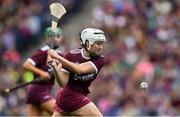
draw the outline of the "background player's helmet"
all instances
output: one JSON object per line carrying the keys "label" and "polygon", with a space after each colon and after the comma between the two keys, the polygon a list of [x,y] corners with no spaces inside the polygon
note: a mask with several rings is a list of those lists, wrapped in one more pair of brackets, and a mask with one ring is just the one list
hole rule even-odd
{"label": "background player's helmet", "polygon": [[82,43],[84,46],[87,39],[91,45],[93,45],[95,41],[106,41],[106,39],[103,31],[98,29],[92,28],[87,28],[82,31],[80,36],[81,36]]}
{"label": "background player's helmet", "polygon": [[[50,35],[51,37],[52,30],[51,32],[51,27],[47,27],[49,28],[46,28],[45,34],[45,38],[49,37]],[[62,36],[62,30],[60,28],[56,28],[56,29],[55,33],[60,36]]]}

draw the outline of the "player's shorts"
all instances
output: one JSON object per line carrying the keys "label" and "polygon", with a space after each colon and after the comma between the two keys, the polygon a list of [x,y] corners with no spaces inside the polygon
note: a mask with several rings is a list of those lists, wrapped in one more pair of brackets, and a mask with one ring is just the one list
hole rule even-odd
{"label": "player's shorts", "polygon": [[69,89],[65,88],[61,89],[60,89],[57,95],[55,107],[55,110],[59,112],[71,112],[76,110],[82,107],[91,102],[91,100],[87,97],[85,97],[87,96],[77,92],[75,92]]}
{"label": "player's shorts", "polygon": [[27,97],[26,102],[27,104],[40,105],[45,102],[51,99],[53,99],[53,97],[50,92],[52,90],[50,89],[45,86],[43,86],[34,84],[30,86],[29,85],[27,92]]}

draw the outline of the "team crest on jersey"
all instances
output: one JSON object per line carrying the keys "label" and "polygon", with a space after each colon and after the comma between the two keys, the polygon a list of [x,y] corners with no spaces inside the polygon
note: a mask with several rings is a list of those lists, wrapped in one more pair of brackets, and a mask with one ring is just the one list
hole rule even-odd
{"label": "team crest on jersey", "polygon": [[96,74],[93,73],[84,75],[75,74],[73,78],[75,80],[87,81],[93,79],[95,75]]}

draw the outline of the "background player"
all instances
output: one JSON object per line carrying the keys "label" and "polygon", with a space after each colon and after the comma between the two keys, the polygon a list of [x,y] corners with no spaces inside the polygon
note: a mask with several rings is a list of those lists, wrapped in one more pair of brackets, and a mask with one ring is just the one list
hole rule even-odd
{"label": "background player", "polygon": [[[51,40],[50,36],[52,32],[50,27],[46,29],[45,33],[45,37],[47,40],[47,44],[41,48],[37,50],[33,56],[27,59],[23,65],[24,68],[33,72],[35,77],[36,78],[40,78],[44,81],[38,82],[40,83],[33,84],[28,87],[26,104],[27,102],[28,106],[28,116],[37,116],[42,115],[43,110],[51,114],[54,112],[53,107],[55,103],[55,99],[53,97],[50,93],[53,85],[54,84],[54,80],[53,76],[52,79],[50,75],[47,71],[47,69],[48,69],[46,64],[47,60],[47,52],[50,48],[50,44]],[[56,33],[57,35],[55,39],[54,49],[57,49],[59,46],[62,40],[62,32],[60,28],[57,28]],[[59,52],[57,53],[61,55],[61,52]]]}
{"label": "background player", "polygon": [[90,28],[85,28],[81,33],[81,39],[83,48],[80,48],[75,50],[71,50],[64,58],[60,56],[53,50],[49,50],[48,53],[50,56],[58,60],[62,63],[62,70],[59,70],[59,68],[53,61],[53,65],[55,69],[57,77],[58,82],[64,82],[64,80],[68,80],[66,86],[61,90],[59,92],[57,96],[56,103],[56,107],[55,105],[56,110],[53,115],[54,116],[67,115],[90,116],[102,116],[101,112],[99,110],[96,106],[87,96],[87,94],[90,93],[88,87],[92,84],[90,83],[94,80],[101,69],[105,64],[106,63],[105,59],[102,55],[103,50],[104,48],[104,44],[106,40],[104,33],[104,32],[98,29]]}

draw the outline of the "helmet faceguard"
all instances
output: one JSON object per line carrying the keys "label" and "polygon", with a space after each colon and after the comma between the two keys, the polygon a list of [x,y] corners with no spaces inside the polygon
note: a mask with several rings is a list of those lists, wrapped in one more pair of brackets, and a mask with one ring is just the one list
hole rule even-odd
{"label": "helmet faceguard", "polygon": [[62,34],[62,30],[60,28],[56,28],[55,32],[51,30],[51,27],[47,27],[49,28],[46,28],[45,35],[45,39],[47,40],[47,44],[50,48],[57,49],[59,46],[63,38]]}
{"label": "helmet faceguard", "polygon": [[85,45],[86,41],[89,41],[90,45],[93,45],[95,41],[104,41],[105,43],[106,39],[106,38],[103,31],[98,29],[92,28],[87,28],[82,31],[80,37],[81,35],[82,44]]}

